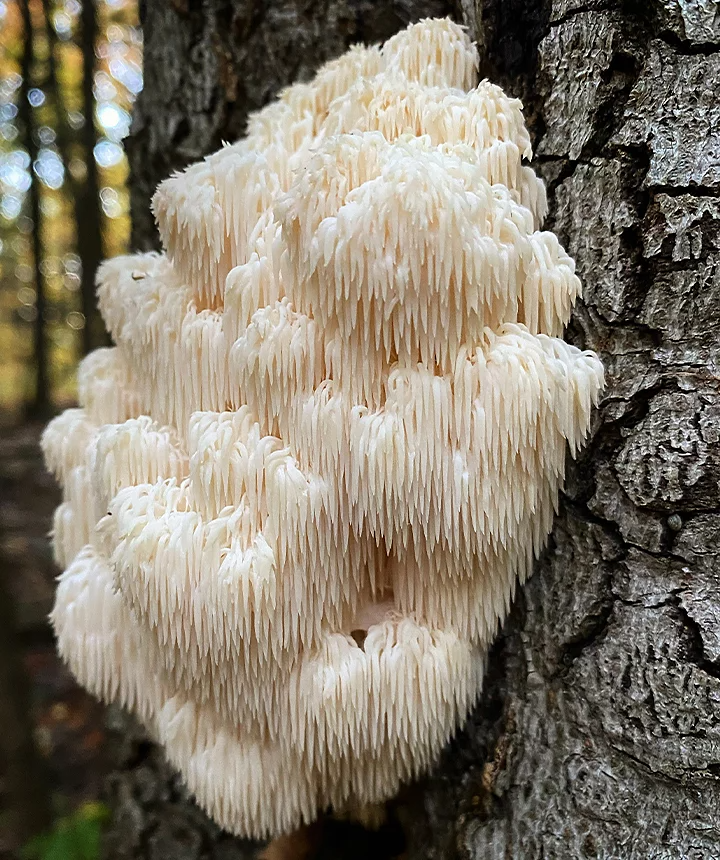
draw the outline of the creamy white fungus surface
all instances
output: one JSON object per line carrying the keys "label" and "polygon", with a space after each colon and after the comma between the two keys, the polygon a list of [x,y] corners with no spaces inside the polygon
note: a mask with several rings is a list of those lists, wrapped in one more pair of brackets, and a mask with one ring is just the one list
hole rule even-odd
{"label": "creamy white fungus surface", "polygon": [[286,833],[326,809],[345,810],[384,800],[432,765],[480,695],[488,647],[550,532],[569,450],[574,454],[585,438],[604,375],[598,358],[560,339],[581,288],[573,261],[543,224],[545,189],[529,165],[531,146],[518,101],[477,76],[477,53],[463,29],[446,20],[424,20],[377,47],[357,47],[322,68],[310,83],[293,85],[250,120],[247,136],[162,183],[152,202],[165,252],[118,257],[103,264],[97,277],[100,308],[115,345],[87,356],[79,372],[79,405],[52,421],[42,439],[46,458],[65,490],[54,520],[54,547],[62,573],[52,616],[60,652],[82,684],[102,699],[119,703],[137,714],[201,804],[222,827],[247,837]]}

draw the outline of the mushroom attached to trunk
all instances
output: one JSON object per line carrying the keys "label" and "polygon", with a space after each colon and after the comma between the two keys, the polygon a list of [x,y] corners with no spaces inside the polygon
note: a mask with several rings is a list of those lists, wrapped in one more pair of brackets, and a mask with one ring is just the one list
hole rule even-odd
{"label": "mushroom attached to trunk", "polygon": [[322,69],[311,83],[293,86],[250,120],[248,136],[161,184],[153,203],[166,253],[123,257],[104,263],[98,275],[100,308],[116,345],[87,357],[80,371],[80,406],[53,421],[44,435],[45,458],[66,490],[55,521],[56,556],[64,567],[52,616],[61,653],[87,688],[136,712],[213,819],[233,833],[258,837],[290,830],[324,810],[378,802],[430,766],[480,695],[488,647],[549,534],[564,474],[567,444],[574,453],[585,437],[604,374],[597,357],[559,340],[581,288],[572,262],[553,234],[541,231],[546,205],[543,186],[526,162],[532,154],[519,103],[476,75],[477,55],[463,29],[446,20],[423,20],[378,48],[357,48]]}

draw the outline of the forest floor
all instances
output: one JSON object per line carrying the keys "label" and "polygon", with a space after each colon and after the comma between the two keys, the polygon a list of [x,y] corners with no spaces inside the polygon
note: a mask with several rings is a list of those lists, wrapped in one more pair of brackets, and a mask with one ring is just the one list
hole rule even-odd
{"label": "forest floor", "polygon": [[48,535],[54,510],[59,500],[58,486],[45,469],[38,446],[41,424],[26,423],[0,429],[0,600],[3,610],[0,640],[0,718],[0,859],[16,855],[29,835],[43,830],[51,820],[73,813],[81,804],[101,798],[107,768],[103,708],[77,685],[56,654],[53,636],[47,618],[52,605],[57,569],[53,561]]}

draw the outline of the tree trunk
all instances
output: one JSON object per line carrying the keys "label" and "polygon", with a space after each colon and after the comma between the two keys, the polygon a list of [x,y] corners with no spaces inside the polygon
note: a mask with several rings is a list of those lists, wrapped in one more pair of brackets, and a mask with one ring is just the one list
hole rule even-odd
{"label": "tree trunk", "polygon": [[48,375],[48,355],[45,324],[47,287],[43,266],[43,220],[40,196],[40,180],[35,170],[38,157],[37,124],[34,107],[30,102],[30,94],[33,87],[35,59],[34,31],[31,8],[29,0],[22,0],[20,7],[23,24],[23,49],[18,113],[24,136],[24,145],[28,155],[31,181],[28,191],[29,213],[32,224],[32,248],[35,290],[35,317],[33,323],[33,347],[34,389],[32,398],[27,407],[28,416],[35,418],[47,417],[50,409]]}
{"label": "tree trunk", "polygon": [[94,152],[97,141],[94,86],[97,67],[96,45],[97,41],[97,3],[83,2],[81,13],[81,44],[83,60],[83,83],[82,88],[84,121],[80,134],[83,157],[87,172],[81,183],[75,183],[75,206],[77,237],[77,249],[82,263],[81,280],[81,293],[82,309],[85,320],[82,335],[82,349],[84,355],[96,347],[107,345],[108,336],[97,306],[95,283],[96,270],[103,257],[102,216],[100,201],[100,179]]}
{"label": "tree trunk", "polygon": [[[58,38],[52,19],[53,5],[52,0],[43,0],[43,34],[48,41],[46,90],[54,103],[55,115],[54,126],[58,148],[65,168],[65,182],[73,204],[75,231],[74,241],[81,263],[81,280],[80,289],[81,307],[85,322],[82,331],[81,356],[110,342],[97,305],[95,281],[97,269],[103,258],[102,213],[100,202],[100,179],[94,153],[96,143],[94,79],[97,66],[96,48],[97,36],[97,8],[95,3],[85,3],[82,7],[81,25],[83,124],[79,134],[70,125],[59,79],[57,66]],[[69,168],[77,142],[86,171],[84,177],[78,181]]]}
{"label": "tree trunk", "polygon": [[[0,556],[0,727],[0,772],[2,779],[0,794],[3,828],[0,837],[0,856],[5,856],[4,852],[25,845],[28,840],[49,826],[52,820],[50,790],[48,776],[35,744],[31,711],[31,690],[23,660],[13,594],[9,584],[16,571],[9,568],[5,559]],[[0,524],[0,540],[5,543],[4,524]]]}
{"label": "tree trunk", "polygon": [[[717,560],[720,529],[720,390],[720,275],[720,16],[711,0],[655,0],[647,3],[589,0],[462,0],[456,4],[416,0],[307,0],[303,3],[208,0],[202,4],[148,0],[145,12],[146,86],[139,104],[131,153],[136,246],[156,244],[147,208],[152,189],[167,173],[241,134],[247,113],[356,40],[380,41],[412,19],[447,13],[467,23],[481,46],[483,73],[523,98],[537,153],[535,163],[549,186],[550,223],[576,261],[586,297],[574,316],[567,339],[601,353],[609,382],[589,445],[570,473],[550,546],[520,597],[492,654],[483,700],[434,773],[395,801],[391,816],[401,824],[408,858],[704,858],[720,856],[720,583]],[[156,750],[126,739],[115,781],[115,817],[108,844],[111,857],[252,857],[256,850],[221,835],[169,783]],[[354,857],[361,838],[349,840],[327,829],[320,838],[319,856]],[[379,858],[399,850],[380,841],[367,850]]]}

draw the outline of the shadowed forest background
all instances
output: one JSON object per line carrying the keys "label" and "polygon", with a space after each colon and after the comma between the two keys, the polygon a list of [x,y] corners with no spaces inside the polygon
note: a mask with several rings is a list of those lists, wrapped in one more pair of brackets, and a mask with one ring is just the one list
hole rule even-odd
{"label": "shadowed forest background", "polygon": [[[142,87],[142,39],[135,1],[113,0],[82,4],[76,0],[0,1],[0,727],[0,856],[10,856],[24,845],[26,856],[92,857],[103,807],[98,804],[105,765],[102,759],[104,728],[100,706],[78,688],[57,657],[46,617],[51,605],[56,572],[47,536],[59,492],[41,462],[37,441],[45,420],[75,400],[75,371],[82,356],[107,341],[95,304],[94,273],[100,259],[126,251],[130,233],[127,162],[122,141],[129,131],[131,106]],[[55,825],[54,839],[45,843],[28,841]]]}

